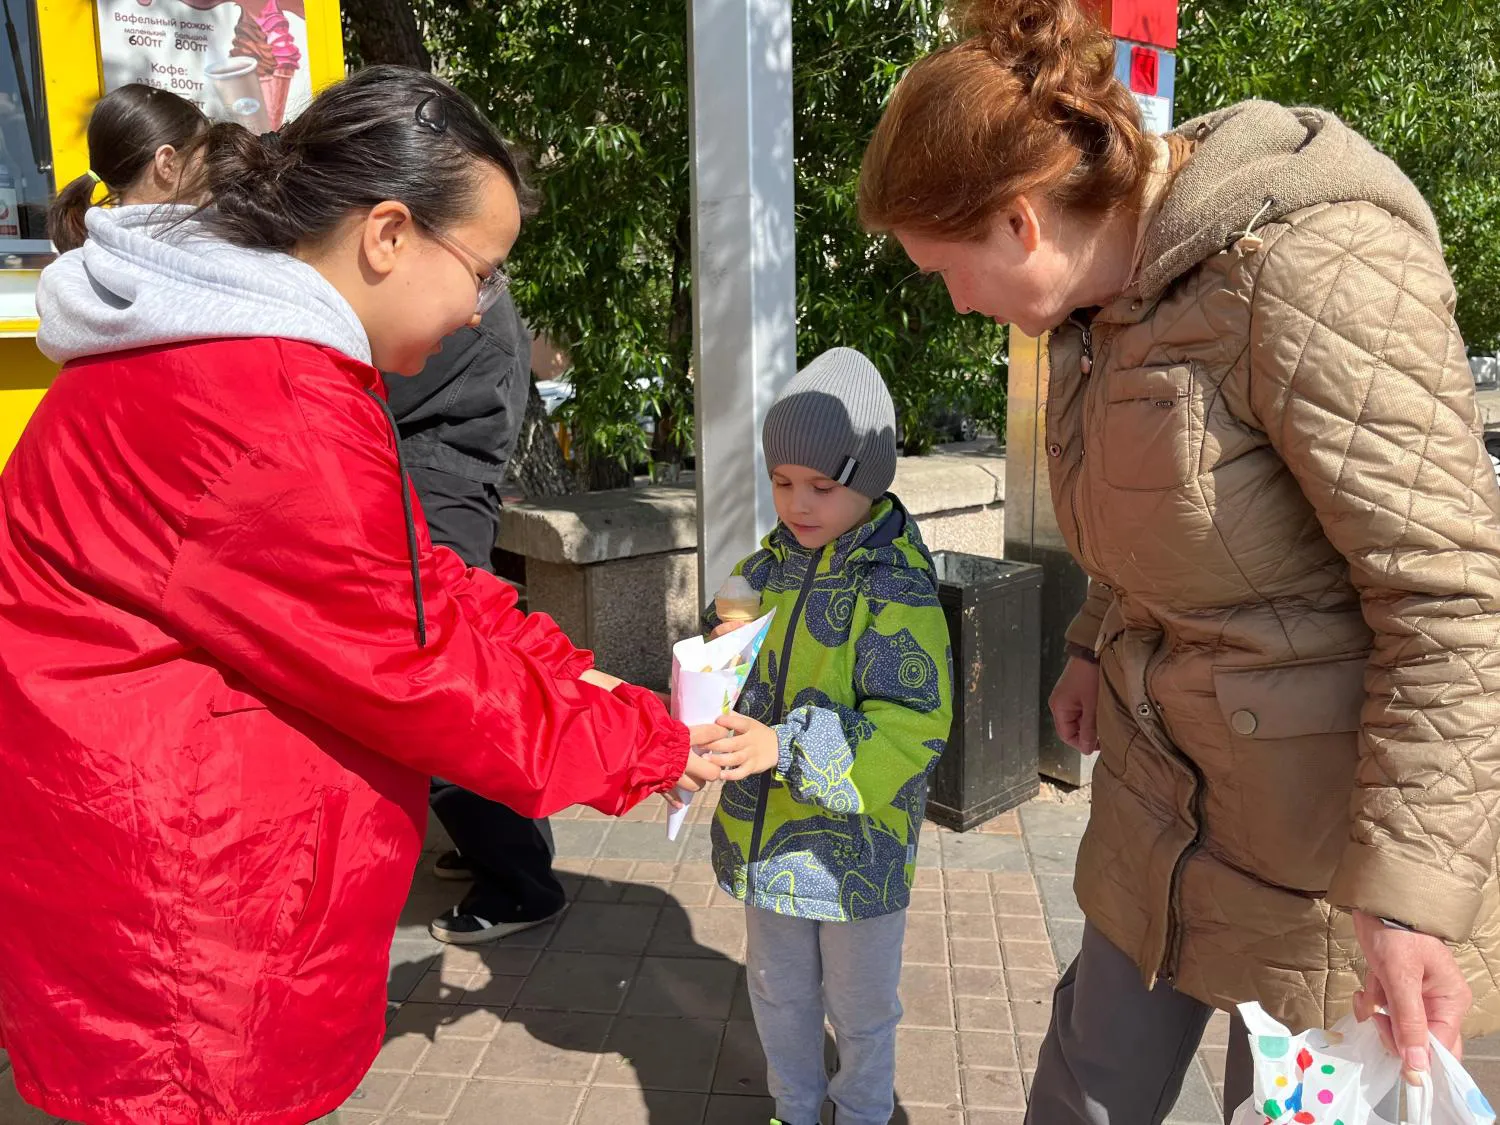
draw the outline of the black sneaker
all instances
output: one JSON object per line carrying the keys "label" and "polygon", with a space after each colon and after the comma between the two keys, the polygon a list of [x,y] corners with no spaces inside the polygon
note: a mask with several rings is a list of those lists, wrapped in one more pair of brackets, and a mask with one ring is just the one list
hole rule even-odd
{"label": "black sneaker", "polygon": [[468,862],[457,850],[453,849],[440,854],[433,863],[432,871],[436,878],[451,881],[469,881],[473,879],[473,872]]}
{"label": "black sneaker", "polygon": [[458,907],[454,907],[430,923],[429,930],[433,938],[444,943],[459,945],[471,945],[482,944],[504,938],[551,922],[561,914],[560,910],[551,915],[534,920],[494,922],[478,915],[464,912]]}

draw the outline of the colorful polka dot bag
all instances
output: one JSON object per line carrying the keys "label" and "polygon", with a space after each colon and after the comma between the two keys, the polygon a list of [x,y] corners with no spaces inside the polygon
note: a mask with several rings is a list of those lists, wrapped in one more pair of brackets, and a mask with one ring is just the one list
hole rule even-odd
{"label": "colorful polka dot bag", "polygon": [[1496,1116],[1487,1099],[1454,1056],[1434,1040],[1430,1041],[1433,1069],[1421,1086],[1403,1082],[1399,1061],[1385,1050],[1374,1023],[1359,1024],[1350,1015],[1329,1030],[1315,1030],[1295,1036],[1264,1012],[1258,1004],[1246,1004],[1238,1009],[1249,1031],[1254,1071],[1254,1094],[1237,1111],[1232,1125],[1496,1125]]}

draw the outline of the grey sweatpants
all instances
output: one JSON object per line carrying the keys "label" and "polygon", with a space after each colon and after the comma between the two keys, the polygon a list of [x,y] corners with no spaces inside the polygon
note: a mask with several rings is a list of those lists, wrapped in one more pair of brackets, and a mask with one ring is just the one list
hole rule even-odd
{"label": "grey sweatpants", "polygon": [[[780,1120],[788,1125],[817,1125],[826,1098],[836,1106],[838,1125],[888,1125],[894,1110],[895,1034],[903,1012],[898,996],[906,911],[854,922],[820,922],[783,916],[747,905],[747,963],[749,992],[757,1029],[768,1064],[768,1084]],[[825,1065],[824,1035],[825,1017],[833,1026],[838,1055],[837,1071],[830,1082]]]}
{"label": "grey sweatpants", "polygon": [[[1159,1125],[1174,1107],[1213,1009],[1161,983],[1148,992],[1136,964],[1090,925],[1086,925],[1080,954],[1064,975],[1055,992],[1051,1025],[1041,1047],[1026,1120],[1027,1125]],[[1236,1014],[1232,1019],[1225,1077],[1225,1121],[1252,1094],[1253,1074],[1246,1030]]]}

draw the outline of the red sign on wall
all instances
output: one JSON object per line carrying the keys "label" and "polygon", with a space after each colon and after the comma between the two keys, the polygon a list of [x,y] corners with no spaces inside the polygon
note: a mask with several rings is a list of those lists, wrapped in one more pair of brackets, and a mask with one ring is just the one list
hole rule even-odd
{"label": "red sign on wall", "polygon": [[1174,51],[1178,41],[1178,0],[1085,0],[1085,6],[1093,11],[1113,36]]}
{"label": "red sign on wall", "polygon": [[1130,52],[1130,73],[1129,88],[1134,93],[1155,96],[1159,94],[1160,78],[1158,52],[1152,48],[1132,46]]}

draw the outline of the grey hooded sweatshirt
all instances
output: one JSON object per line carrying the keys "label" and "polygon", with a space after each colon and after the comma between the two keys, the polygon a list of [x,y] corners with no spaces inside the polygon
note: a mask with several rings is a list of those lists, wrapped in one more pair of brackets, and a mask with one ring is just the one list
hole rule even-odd
{"label": "grey hooded sweatshirt", "polygon": [[210,236],[189,207],[144,205],[111,209],[93,208],[87,214],[88,239],[83,246],[64,255],[43,271],[36,296],[40,320],[38,348],[54,362],[195,340],[276,336],[326,346],[366,363],[371,359],[368,338],[351,305],[313,267],[285,253],[241,249]]}

